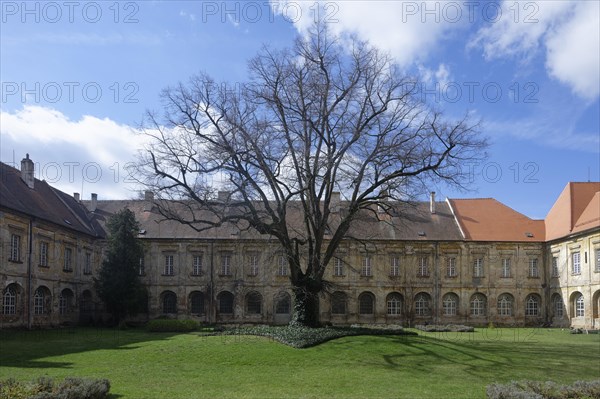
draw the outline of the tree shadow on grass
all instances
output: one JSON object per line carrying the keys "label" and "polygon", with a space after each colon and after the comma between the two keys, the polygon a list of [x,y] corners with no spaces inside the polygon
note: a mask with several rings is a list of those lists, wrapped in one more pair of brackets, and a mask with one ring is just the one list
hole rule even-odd
{"label": "tree shadow on grass", "polygon": [[[514,341],[488,340],[480,341],[458,340],[445,340],[427,336],[409,337],[396,337],[390,336],[384,338],[391,343],[390,347],[397,347],[399,352],[388,354],[383,354],[381,358],[383,362],[377,365],[393,369],[408,369],[425,373],[431,372],[433,365],[441,367],[447,366],[477,378],[495,380],[500,375],[505,373],[512,376],[529,375],[534,372],[545,374],[550,369],[554,375],[566,379],[580,379],[581,368],[567,366],[576,364],[589,365],[598,364],[598,351],[590,350],[586,351],[568,344],[562,345],[533,341]],[[551,367],[559,362],[565,363],[562,367]]]}
{"label": "tree shadow on grass", "polygon": [[69,362],[42,360],[46,358],[99,350],[134,350],[140,345],[132,346],[132,345],[150,341],[165,340],[177,334],[173,333],[150,333],[143,330],[123,330],[99,328],[73,327],[49,330],[35,330],[31,331],[23,330],[0,330],[0,367],[33,368],[69,368],[74,365]]}

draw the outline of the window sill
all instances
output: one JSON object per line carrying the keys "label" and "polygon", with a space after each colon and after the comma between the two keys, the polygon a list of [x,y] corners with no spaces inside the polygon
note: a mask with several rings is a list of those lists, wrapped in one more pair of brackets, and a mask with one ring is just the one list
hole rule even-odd
{"label": "window sill", "polygon": [[172,277],[175,275],[173,274],[161,274],[161,276],[168,277]]}
{"label": "window sill", "polygon": [[18,260],[8,259],[8,262],[18,264],[23,264],[23,261]]}
{"label": "window sill", "polygon": [[218,274],[218,277],[232,277],[232,274]]}
{"label": "window sill", "polygon": [[73,271],[73,269],[63,269],[62,271],[66,273],[72,273]]}
{"label": "window sill", "polygon": [[189,276],[192,277],[200,277],[205,275],[205,273],[190,273]]}
{"label": "window sill", "polygon": [[49,269],[49,265],[43,265],[39,264],[38,267],[41,268],[45,269]]}

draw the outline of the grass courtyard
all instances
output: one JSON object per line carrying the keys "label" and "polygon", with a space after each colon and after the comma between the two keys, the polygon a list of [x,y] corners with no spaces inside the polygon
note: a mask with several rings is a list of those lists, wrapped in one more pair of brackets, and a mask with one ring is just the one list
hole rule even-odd
{"label": "grass courtyard", "polygon": [[477,329],[475,333],[427,333],[419,332],[419,336],[362,336],[341,338],[307,349],[294,349],[264,337],[246,336],[203,336],[198,333],[177,334],[151,333],[140,330],[76,329],[21,332],[0,330],[0,379],[13,378],[27,381],[43,375],[54,377],[78,376],[108,378],[111,383],[111,398],[418,398],[484,398],[486,385],[526,379],[567,383],[600,378],[600,335],[573,335],[558,329]]}

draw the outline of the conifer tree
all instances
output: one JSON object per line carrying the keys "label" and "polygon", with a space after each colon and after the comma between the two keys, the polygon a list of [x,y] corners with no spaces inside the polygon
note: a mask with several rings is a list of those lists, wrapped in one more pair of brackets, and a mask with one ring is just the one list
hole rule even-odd
{"label": "conifer tree", "polygon": [[94,278],[95,288],[100,298],[104,302],[106,311],[112,315],[114,323],[119,323],[125,316],[139,313],[144,311],[147,296],[146,291],[139,278],[139,262],[143,252],[142,244],[138,239],[139,225],[133,212],[128,209],[123,209],[109,218],[106,224],[108,231],[108,251],[100,269],[98,278]]}

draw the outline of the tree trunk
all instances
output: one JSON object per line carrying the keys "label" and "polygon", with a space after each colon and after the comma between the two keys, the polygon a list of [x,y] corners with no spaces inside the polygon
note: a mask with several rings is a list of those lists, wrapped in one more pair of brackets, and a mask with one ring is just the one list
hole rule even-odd
{"label": "tree trunk", "polygon": [[319,316],[319,301],[318,292],[313,292],[305,287],[296,287],[293,289],[295,298],[293,315],[291,323],[289,324],[310,327],[320,327]]}

